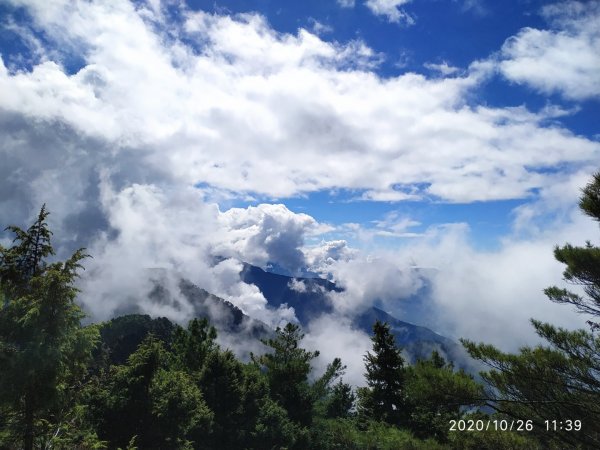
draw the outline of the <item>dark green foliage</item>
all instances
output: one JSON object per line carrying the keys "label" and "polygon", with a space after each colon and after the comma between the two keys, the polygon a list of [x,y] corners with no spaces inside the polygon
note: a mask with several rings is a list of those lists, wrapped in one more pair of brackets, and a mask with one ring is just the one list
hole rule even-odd
{"label": "dark green foliage", "polygon": [[180,367],[193,374],[199,374],[203,367],[204,362],[208,354],[212,351],[217,348],[215,340],[217,335],[214,327],[210,326],[206,318],[194,319],[190,321],[186,330],[180,327],[175,328],[173,340],[173,349]]}
{"label": "dark green foliage", "polygon": [[171,357],[165,350],[162,343],[150,335],[129,358],[126,365],[114,366],[98,380],[96,385],[88,391],[92,420],[96,422],[99,436],[116,447],[126,447],[134,436],[136,444],[140,448],[148,448],[175,449],[190,446],[189,436],[208,432],[212,424],[212,413],[205,404],[200,390],[186,373],[172,368]]}
{"label": "dark green foliage", "polygon": [[421,440],[414,437],[408,431],[399,429],[383,422],[368,421],[365,426],[361,426],[353,419],[328,419],[317,421],[312,429],[312,448],[316,450],[440,450],[448,448],[431,439]]}
{"label": "dark green foliage", "polygon": [[[43,208],[36,222],[28,231],[10,227],[17,237],[12,248],[0,250],[0,449],[190,449],[219,450],[484,449],[527,449],[598,448],[600,444],[600,338],[592,331],[567,331],[533,320],[537,332],[550,346],[522,349],[518,355],[507,354],[487,345],[464,342],[471,354],[493,368],[482,376],[489,386],[486,392],[465,372],[456,370],[434,351],[430,358],[407,367],[387,323],[374,323],[373,349],[364,356],[367,386],[354,390],[341,379],[346,368],[337,357],[319,378],[311,377],[311,363],[319,354],[300,347],[303,335],[299,327],[290,323],[265,342],[270,351],[243,365],[231,351],[218,348],[215,331],[206,319],[192,319],[185,328],[168,321],[141,315],[123,316],[97,326],[80,327],[82,312],[74,302],[77,291],[72,285],[84,253],[80,250],[64,263],[46,261],[53,253],[46,221],[47,212]],[[580,311],[598,314],[600,251],[589,243],[584,249],[567,245],[556,250],[556,258],[567,265],[565,280],[583,285],[587,299],[553,287],[546,291],[552,300],[574,304]],[[516,418],[534,421],[534,431],[523,433],[490,430],[481,432],[449,432],[450,419],[492,420]],[[585,190],[581,205],[589,215],[598,219],[600,183],[599,174]],[[579,419],[584,423],[582,433],[546,432],[544,420]],[[484,399],[499,412],[491,416],[475,411]],[[99,328],[101,341],[91,362],[91,351],[98,338]]]}
{"label": "dark green foliage", "polygon": [[250,439],[251,448],[262,449],[296,449],[301,450],[307,448],[309,438],[307,429],[300,426],[289,419],[286,410],[274,401],[267,397],[264,397],[259,408],[255,426]]}
{"label": "dark green foliage", "polygon": [[448,438],[449,421],[458,419],[462,416],[461,411],[468,407],[480,406],[484,397],[482,386],[476,383],[473,378],[462,370],[455,372],[452,364],[448,364],[435,350],[430,359],[418,361],[414,366],[405,367],[405,391],[406,425],[418,438],[426,438],[431,437],[441,442],[446,442]]}
{"label": "dark green foliage", "polygon": [[[585,247],[576,247],[569,244],[562,247],[556,247],[554,253],[556,259],[567,266],[563,274],[566,281],[582,286],[587,298],[555,286],[546,289],[545,292],[550,300],[559,303],[572,304],[580,312],[600,317],[600,248],[588,242]],[[583,190],[583,194],[580,200],[580,206],[584,213],[596,221],[600,221],[600,172],[594,175],[593,179]],[[594,328],[600,327],[598,323],[590,321],[589,324]]]}
{"label": "dark green foliage", "polygon": [[341,380],[331,388],[331,392],[326,404],[326,416],[329,418],[346,418],[352,416],[352,409],[357,396],[352,392],[352,388],[349,384],[345,383]]}
{"label": "dark green foliage", "polygon": [[244,438],[239,431],[244,418],[243,400],[244,392],[244,370],[242,365],[229,350],[223,351],[216,349],[207,355],[201,374],[199,384],[208,407],[210,408],[214,415],[213,431],[210,438],[213,448],[240,448]]}
{"label": "dark green foliage", "polygon": [[[488,364],[492,370],[482,375],[491,387],[488,393],[492,406],[500,412],[512,417],[534,420],[537,437],[546,447],[557,441],[562,448],[600,448],[600,339],[595,333],[599,327],[597,322],[590,321],[592,332],[583,330],[569,331],[533,320],[533,325],[538,335],[547,342],[547,346],[525,347],[517,354],[507,354],[489,345],[477,344],[467,341],[462,342],[472,356]],[[575,247],[568,244],[555,249],[555,258],[567,266],[564,272],[565,280],[583,286],[587,298],[557,287],[548,288],[545,292],[551,300],[560,303],[572,304],[580,312],[600,317],[600,249],[589,242],[585,247]],[[584,189],[580,204],[584,212],[596,220],[600,220],[600,174],[595,174],[592,182]],[[546,432],[545,420],[582,420],[582,432],[570,432],[564,431]]]}
{"label": "dark green foliage", "polygon": [[593,219],[600,222],[600,172],[594,174],[592,180],[582,191],[583,194],[580,199],[579,205],[582,211]]}
{"label": "dark green foliage", "polygon": [[[35,276],[43,272],[47,265],[46,258],[55,254],[51,242],[52,233],[48,227],[46,220],[49,213],[43,205],[34,224],[26,231],[14,225],[9,226],[5,229],[14,234],[13,246],[9,248],[0,247],[0,279],[2,283],[3,294],[7,300],[21,296],[31,291],[30,280]],[[80,253],[81,257],[85,256]]]}
{"label": "dark green foliage", "polygon": [[346,367],[342,363],[340,358],[336,358],[327,366],[323,375],[313,383],[312,388],[315,398],[322,399],[326,397],[330,394],[333,381],[339,378],[345,373]]}
{"label": "dark green foliage", "polygon": [[[314,382],[312,386],[313,395],[315,399],[315,414],[320,416],[337,417],[345,417],[349,415],[354,403],[355,397],[350,386],[344,383],[340,378],[345,372],[346,368],[342,363],[340,358],[335,358],[327,367],[323,375]],[[334,385],[334,381],[339,379],[338,383]]]}
{"label": "dark green foliage", "polygon": [[264,368],[269,385],[271,397],[288,412],[289,419],[303,426],[311,424],[315,399],[313,392],[308,382],[311,360],[318,356],[318,352],[310,352],[298,346],[303,337],[299,326],[289,323],[283,329],[277,328],[275,338],[264,341],[265,344],[273,349],[272,353],[268,353],[257,358],[253,357],[254,361],[260,366]]}
{"label": "dark green foliage", "polygon": [[21,442],[24,449],[32,449],[35,443],[47,442],[60,437],[65,422],[69,421],[80,384],[86,372],[92,349],[98,338],[97,327],[82,328],[80,322],[84,314],[74,301],[78,290],[73,286],[82,259],[87,257],[81,249],[64,262],[49,263],[46,259],[54,253],[50,241],[51,234],[45,221],[48,213],[43,206],[35,223],[26,231],[14,226],[7,228],[16,235],[13,246],[9,248],[0,247],[0,291],[4,300],[0,317],[0,409],[6,412],[1,438],[5,441]]}
{"label": "dark green foliage", "polygon": [[125,364],[128,358],[138,347],[143,340],[150,334],[162,342],[165,346],[170,347],[175,326],[172,322],[165,318],[159,318],[153,319],[147,315],[132,314],[115,318],[103,323],[99,326],[101,345],[96,352],[98,357],[101,349],[107,356],[107,362],[111,364]]}
{"label": "dark green foliage", "polygon": [[[239,428],[229,431],[238,435],[239,445],[231,448],[258,449],[267,449],[294,448],[295,444],[306,440],[306,431],[289,420],[286,410],[270,398],[268,380],[256,364],[243,365],[243,381],[241,401],[241,413],[239,419]],[[224,448],[217,444],[216,449]]]}
{"label": "dark green foliage", "polygon": [[373,343],[373,352],[368,352],[364,357],[366,371],[365,375],[368,387],[359,389],[358,393],[359,403],[359,411],[362,416],[377,421],[381,421],[395,425],[399,425],[405,412],[403,395],[404,385],[404,359],[395,343],[395,339],[389,328],[388,324],[376,321],[372,328],[374,333],[371,339]]}
{"label": "dark green foliage", "polygon": [[[548,347],[523,348],[519,354],[507,354],[487,345],[464,342],[468,350],[474,357],[486,362],[493,370],[481,375],[495,389],[488,394],[497,410],[513,417],[535,421],[538,438],[543,442],[549,439],[560,439],[563,445],[568,448],[583,445],[590,448],[596,448],[600,442],[600,424],[594,418],[600,417],[600,380],[598,376],[600,372],[600,339],[583,330],[571,331],[560,329],[534,321],[535,330],[552,345]],[[575,418],[582,420],[584,432],[545,432],[545,420],[561,420]]]}

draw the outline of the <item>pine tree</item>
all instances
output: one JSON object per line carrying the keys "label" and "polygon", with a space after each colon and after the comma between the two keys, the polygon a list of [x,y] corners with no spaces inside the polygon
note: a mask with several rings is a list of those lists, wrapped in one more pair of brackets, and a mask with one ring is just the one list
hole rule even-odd
{"label": "pine tree", "polygon": [[[493,369],[481,375],[492,386],[488,393],[491,406],[501,413],[524,420],[533,420],[535,433],[542,442],[559,439],[562,448],[600,448],[600,338],[596,333],[598,326],[597,321],[590,320],[591,332],[584,330],[569,331],[540,321],[532,320],[535,331],[550,345],[524,348],[516,355],[502,352],[492,346],[465,341],[463,343],[471,355],[489,365]],[[600,317],[600,248],[588,242],[584,248],[567,245],[555,249],[555,258],[567,266],[564,273],[565,280],[583,285],[587,298],[563,289],[552,287],[545,291],[551,301],[574,305],[578,311]],[[585,188],[579,204],[582,210],[596,221],[600,221],[600,172]],[[581,431],[554,430],[547,432],[547,421],[581,420]]]}
{"label": "pine tree", "polygon": [[265,354],[257,358],[252,357],[256,363],[264,368],[269,382],[271,397],[286,410],[291,420],[303,426],[309,425],[312,421],[313,407],[315,399],[308,382],[308,376],[310,372],[310,363],[320,352],[311,352],[301,348],[299,344],[303,337],[299,325],[288,323],[283,329],[277,328],[275,338],[263,341],[268,346],[272,348],[274,352]]}
{"label": "pine tree", "polygon": [[399,425],[401,421],[403,405],[404,373],[404,360],[387,323],[376,321],[373,327],[373,335],[371,339],[373,343],[373,352],[368,352],[364,357],[366,371],[365,375],[368,387],[359,389],[359,410],[362,416],[373,420],[386,422],[395,425]]}
{"label": "pine tree", "polygon": [[218,348],[216,341],[217,334],[215,328],[211,326],[206,318],[196,318],[189,321],[187,330],[177,326],[174,332],[173,341],[173,351],[176,356],[179,368],[186,371],[195,378],[199,377],[204,365],[205,360],[210,353]]}
{"label": "pine tree", "polygon": [[[554,254],[556,259],[567,266],[563,274],[566,281],[582,286],[588,298],[576,294],[565,289],[561,289],[555,286],[547,288],[545,292],[549,299],[555,302],[573,305],[579,312],[595,316],[600,316],[600,248],[593,245],[588,241],[585,247],[578,247],[567,244],[562,247],[555,247]],[[579,205],[582,211],[596,221],[600,221],[600,172],[594,175],[593,179],[583,190],[583,194],[580,200]],[[588,321],[593,330],[600,328],[598,322]]]}
{"label": "pine tree", "polygon": [[438,352],[434,351],[429,359],[420,360],[405,369],[405,388],[406,426],[417,438],[434,438],[440,442],[448,441],[449,421],[459,419],[466,407],[472,407],[480,406],[484,397],[482,386],[474,381],[473,377],[462,370],[455,371],[453,365],[445,361]]}
{"label": "pine tree", "polygon": [[[4,299],[0,315],[0,409],[4,409],[9,417],[5,425],[8,429],[8,435],[22,442],[22,447],[28,450],[34,447],[34,440],[45,439],[38,424],[43,422],[53,435],[60,433],[62,423],[71,411],[77,386],[85,373],[92,349],[98,338],[96,327],[82,327],[80,321],[85,316],[75,301],[77,290],[73,285],[82,259],[86,257],[82,249],[78,250],[65,262],[48,263],[47,258],[54,254],[50,240],[51,233],[46,222],[48,212],[43,206],[35,223],[26,231],[14,225],[6,228],[16,235],[11,248],[0,247],[0,291]],[[54,425],[56,430],[50,428],[48,424]]]}
{"label": "pine tree", "polygon": [[244,393],[244,373],[242,364],[238,361],[230,350],[223,351],[215,348],[206,358],[199,382],[199,386],[202,391],[204,399],[214,415],[214,422],[211,436],[212,448],[242,448],[242,438],[240,430],[244,414],[242,400]]}
{"label": "pine tree", "polygon": [[352,388],[349,384],[345,383],[341,380],[332,387],[330,396],[326,405],[326,416],[329,418],[346,418],[350,416],[356,397],[352,390]]}

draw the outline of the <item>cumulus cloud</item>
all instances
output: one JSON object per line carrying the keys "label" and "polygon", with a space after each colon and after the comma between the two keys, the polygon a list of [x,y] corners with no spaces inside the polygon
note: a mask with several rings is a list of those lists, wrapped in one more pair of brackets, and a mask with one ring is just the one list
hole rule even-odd
{"label": "cumulus cloud", "polygon": [[404,23],[410,25],[414,23],[414,20],[407,12],[400,8],[401,6],[410,2],[412,0],[367,0],[364,5],[375,15],[385,17],[390,23]]}
{"label": "cumulus cloud", "polygon": [[[85,262],[86,270],[81,280],[81,299],[94,319],[106,319],[120,313],[137,310],[183,322],[193,317],[194,309],[179,292],[178,283],[183,278],[230,302],[252,317],[274,326],[296,320],[293,309],[284,307],[275,310],[268,307],[266,300],[256,287],[241,282],[239,275],[243,267],[239,260],[226,259],[214,264],[213,243],[223,240],[229,241],[228,231],[219,227],[220,214],[216,206],[203,203],[200,193],[192,188],[168,192],[158,186],[134,184],[119,191],[114,190],[107,175],[102,175],[100,185],[101,208],[110,224],[108,230],[102,232],[90,244],[88,251],[94,258]],[[171,301],[157,302],[147,296],[159,283],[170,295]]]}
{"label": "cumulus cloud", "polygon": [[81,67],[70,73],[49,51],[46,59],[28,70],[12,71],[0,60],[0,87],[5,111],[43,124],[62,123],[80,136],[101,141],[105,149],[95,158],[136,158],[140,172],[150,172],[172,182],[202,186],[239,196],[286,197],[322,189],[343,188],[364,191],[363,200],[396,201],[434,196],[447,201],[464,202],[525,197],[551,174],[540,176],[539,168],[575,165],[597,158],[600,145],[556,126],[547,127],[543,113],[468,105],[466,100],[481,81],[482,73],[475,64],[463,77],[432,79],[412,73],[383,80],[371,71],[381,57],[359,40],[345,43],[328,42],[303,29],[295,35],[276,33],[260,15],[226,16],[181,10],[182,22],[172,22],[143,3],[136,7],[128,3],[77,2],[71,6],[57,2],[45,4],[23,2],[32,16],[35,29],[53,43],[52,53],[61,45],[81,58]]}
{"label": "cumulus cloud", "polygon": [[299,273],[307,264],[301,248],[304,244],[305,235],[318,234],[328,230],[319,225],[311,216],[302,213],[298,214],[291,212],[284,204],[262,204],[255,207],[241,208],[232,208],[220,215],[219,220],[221,227],[228,232],[227,240],[215,245],[214,252],[226,256],[232,256],[264,268],[270,262],[275,262],[291,273]]}
{"label": "cumulus cloud", "polygon": [[288,285],[290,289],[294,291],[299,293],[303,293],[307,292],[307,288],[306,284],[303,280],[299,280],[295,278],[293,278]]}
{"label": "cumulus cloud", "polygon": [[330,241],[322,241],[317,245],[304,248],[304,253],[308,266],[309,270],[325,275],[329,273],[329,267],[338,261],[348,261],[356,255],[357,251],[358,250],[350,248],[345,240],[334,240]]}
{"label": "cumulus cloud", "polygon": [[600,99],[600,85],[598,75],[600,71],[600,2],[594,0],[588,2],[568,1],[545,6],[542,10],[542,14],[551,25],[551,29],[543,30],[532,28],[525,28],[505,42],[501,51],[500,71],[509,80],[528,85],[544,93],[559,93],[566,98],[573,100]]}
{"label": "cumulus cloud", "polygon": [[[31,66],[19,67],[0,57],[0,157],[0,217],[26,224],[42,203],[47,202],[60,251],[86,245],[92,256],[82,283],[84,301],[96,318],[107,318],[134,296],[147,296],[153,285],[146,268],[164,268],[180,274],[271,324],[294,319],[292,309],[270,310],[256,287],[239,284],[240,259],[263,265],[273,260],[293,271],[306,265],[330,273],[347,289],[338,302],[343,313],[379,300],[392,307],[395,300],[418,291],[422,283],[407,264],[411,255],[418,263],[450,270],[436,279],[439,326],[456,334],[500,340],[518,310],[521,322],[541,308],[546,317],[562,319],[538,299],[526,307],[517,302],[520,288],[535,297],[560,271],[555,267],[541,274],[548,251],[562,234],[542,235],[532,245],[521,239],[504,245],[502,253],[480,254],[465,243],[467,232],[458,226],[434,228],[411,244],[411,253],[385,254],[370,258],[337,239],[306,249],[304,239],[330,229],[307,215],[293,213],[281,204],[221,210],[207,198],[213,195],[274,199],[327,189],[350,189],[365,200],[378,201],[430,198],[451,203],[522,198],[541,192],[540,199],[552,204],[552,186],[571,186],[560,173],[586,173],[598,159],[600,144],[548,122],[548,111],[486,107],[469,101],[489,70],[485,63],[474,63],[464,75],[451,78],[430,78],[410,72],[386,79],[373,72],[382,58],[362,41],[329,42],[303,29],[294,34],[278,33],[257,13],[233,16],[192,12],[181,4],[178,16],[166,14],[159,2],[49,2],[12,0],[8,4],[25,12],[13,15],[10,29],[36,49]],[[409,217],[382,218],[368,233],[407,235],[416,224]],[[520,233],[531,233],[548,208],[540,203],[516,210]],[[141,306],[182,321],[189,310],[182,298],[170,305]],[[511,272],[511,258],[529,262],[517,273]],[[365,232],[364,227],[349,225],[342,232]],[[18,20],[29,15],[32,23],[25,28]],[[399,13],[399,1],[385,4]],[[446,281],[452,294],[443,295]],[[465,283],[465,276],[482,281]]]}
{"label": "cumulus cloud", "polygon": [[467,337],[471,339],[489,342],[508,350],[514,351],[525,342],[533,342],[537,340],[528,321],[531,317],[569,328],[584,327],[584,319],[564,305],[553,304],[543,295],[543,289],[553,284],[560,284],[563,267],[553,259],[552,249],[557,242],[561,243],[566,240],[581,244],[581,230],[598,231],[578,218],[557,233],[543,235],[533,240],[507,239],[498,251],[477,251],[470,246],[464,228],[442,236],[434,254],[430,249],[413,249],[413,255],[420,263],[434,265],[438,269],[433,278],[433,307],[437,309],[436,318],[438,325],[447,335]]}

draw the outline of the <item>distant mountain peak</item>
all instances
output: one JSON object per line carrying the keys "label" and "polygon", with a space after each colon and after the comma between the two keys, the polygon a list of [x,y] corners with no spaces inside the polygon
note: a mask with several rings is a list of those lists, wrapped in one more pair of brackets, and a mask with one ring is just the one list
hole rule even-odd
{"label": "distant mountain peak", "polygon": [[[340,292],[344,290],[331,281],[320,278],[313,278],[295,277],[269,272],[250,264],[245,263],[240,275],[242,281],[257,286],[271,307],[276,308],[284,304],[294,308],[297,317],[301,325],[306,327],[313,320],[324,314],[334,313],[334,309],[328,294],[332,292]],[[410,361],[422,358],[427,358],[434,349],[460,367],[471,368],[471,364],[464,349],[452,340],[437,333],[426,327],[400,320],[376,306],[370,306],[354,317],[352,323],[355,327],[371,335],[373,323],[378,320],[388,323],[397,340],[398,345],[402,346]]]}

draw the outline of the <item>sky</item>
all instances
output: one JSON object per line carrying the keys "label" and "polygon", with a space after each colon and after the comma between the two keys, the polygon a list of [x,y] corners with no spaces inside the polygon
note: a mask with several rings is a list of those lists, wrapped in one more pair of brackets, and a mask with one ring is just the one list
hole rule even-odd
{"label": "sky", "polygon": [[[402,299],[421,294],[429,312],[419,322],[447,335],[487,341],[509,350],[537,341],[528,320],[533,317],[571,328],[585,326],[585,318],[544,299],[543,288],[562,283],[562,267],[552,259],[553,245],[597,240],[597,226],[577,209],[578,196],[600,164],[600,1],[470,0],[187,1],[182,0],[100,1],[2,0],[0,6],[0,215],[3,224],[26,225],[46,202],[60,257],[83,245],[93,255],[80,282],[83,302],[94,319],[105,319],[145,289],[144,269],[166,266],[273,326],[294,317],[293,309],[270,310],[257,288],[239,283],[240,260],[297,274],[311,271],[330,278],[346,288],[338,313],[345,318],[368,305],[379,305],[402,319],[406,309]],[[314,338],[346,322],[322,317],[308,333],[313,343],[332,340]],[[163,314],[184,322],[186,313],[151,309],[152,314]],[[349,349],[365,339],[346,327]]]}

